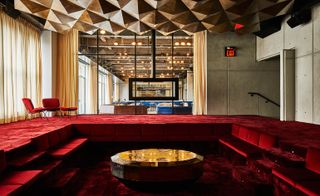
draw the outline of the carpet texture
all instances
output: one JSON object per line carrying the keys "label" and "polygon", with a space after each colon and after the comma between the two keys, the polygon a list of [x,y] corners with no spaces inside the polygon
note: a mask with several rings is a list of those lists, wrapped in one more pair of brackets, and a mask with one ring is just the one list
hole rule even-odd
{"label": "carpet texture", "polygon": [[47,119],[35,119],[0,125],[0,149],[7,151],[17,148],[30,143],[30,139],[43,134],[71,124],[155,124],[178,123],[230,123],[237,124],[272,134],[278,136],[282,143],[287,143],[306,148],[311,146],[320,148],[320,126],[312,124],[297,122],[282,122],[278,120],[270,118],[255,116],[203,116],[181,115],[80,115],[77,117],[54,117]]}

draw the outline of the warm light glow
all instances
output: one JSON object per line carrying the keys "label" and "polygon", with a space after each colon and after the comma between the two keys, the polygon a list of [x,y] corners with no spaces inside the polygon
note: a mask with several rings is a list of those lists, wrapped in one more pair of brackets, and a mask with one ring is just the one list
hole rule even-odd
{"label": "warm light glow", "polygon": [[181,44],[179,42],[175,42],[175,45],[178,46]]}
{"label": "warm light glow", "polygon": [[186,45],[191,46],[191,43],[189,42],[186,43],[188,44]]}
{"label": "warm light glow", "polygon": [[181,46],[185,46],[186,45],[185,42],[181,42],[181,44],[180,42]]}
{"label": "warm light glow", "polygon": [[117,46],[119,45],[118,42],[114,42],[114,45]]}
{"label": "warm light glow", "polygon": [[136,42],[132,42],[131,45],[136,45]]}
{"label": "warm light glow", "polygon": [[100,34],[106,34],[106,31],[102,29],[101,31],[100,29]]}
{"label": "warm light glow", "polygon": [[136,44],[141,45],[142,45],[142,42],[139,42]]}

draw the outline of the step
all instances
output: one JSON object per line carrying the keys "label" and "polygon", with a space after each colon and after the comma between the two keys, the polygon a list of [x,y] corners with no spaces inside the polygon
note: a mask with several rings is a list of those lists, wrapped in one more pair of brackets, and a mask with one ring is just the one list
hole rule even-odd
{"label": "step", "polygon": [[272,195],[273,191],[273,186],[270,182],[266,181],[258,175],[255,171],[251,169],[247,166],[235,166],[232,170],[232,175],[233,179],[242,185],[247,189],[251,191],[254,195]]}
{"label": "step", "polygon": [[46,195],[67,195],[68,192],[73,188],[74,188],[73,185],[77,178],[80,172],[80,169],[78,168],[64,168],[59,171],[55,177],[46,184]]}
{"label": "step", "polygon": [[42,163],[38,166],[36,167],[39,169],[43,170],[43,176],[46,177],[50,175],[50,176],[54,175],[55,170],[57,173],[58,168],[60,168],[62,164],[62,161],[60,160],[47,160],[47,161]]}
{"label": "step", "polygon": [[46,152],[44,151],[35,151],[33,152],[29,152],[25,154],[21,155],[16,155],[16,157],[15,158],[8,161],[8,166],[16,168],[23,168],[27,167],[36,162],[42,159],[46,154]]}

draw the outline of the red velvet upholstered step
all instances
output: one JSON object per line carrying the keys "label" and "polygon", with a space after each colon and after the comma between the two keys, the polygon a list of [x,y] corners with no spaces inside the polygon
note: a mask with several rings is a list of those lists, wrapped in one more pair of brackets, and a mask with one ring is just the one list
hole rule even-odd
{"label": "red velvet upholstered step", "polygon": [[23,167],[39,159],[45,155],[47,153],[44,151],[37,151],[35,152],[29,153],[22,155],[18,156],[14,159],[9,161],[8,164],[9,165],[15,167]]}
{"label": "red velvet upholstered step", "polygon": [[49,153],[52,157],[60,159],[62,159],[70,155],[74,150],[73,148],[56,148],[58,149],[51,150]]}
{"label": "red velvet upholstered step", "polygon": [[231,136],[227,136],[227,137],[220,138],[219,141],[222,144],[233,150],[239,154],[247,158],[257,158],[261,157],[262,153],[261,149],[251,144],[245,142],[235,137]]}
{"label": "red velvet upholstered step", "polygon": [[295,187],[297,189],[306,194],[310,196],[319,196],[320,194],[320,181],[304,181],[302,182],[298,182]]}
{"label": "red velvet upholstered step", "polygon": [[64,144],[59,146],[58,148],[54,149],[49,152],[50,155],[56,158],[63,158],[70,155],[72,153],[78,149],[88,141],[88,139],[86,138],[75,138],[77,139],[72,139],[68,142]]}
{"label": "red velvet upholstered step", "polygon": [[41,165],[37,167],[38,169],[43,170],[43,176],[45,176],[49,175],[55,170],[61,166],[62,162],[61,160],[51,160],[45,163],[42,163]]}
{"label": "red velvet upholstered step", "polygon": [[295,186],[298,182],[307,181],[319,181],[320,183],[320,175],[308,170],[304,168],[288,168],[282,167],[280,168],[275,168],[272,170],[272,174],[277,177],[281,179],[292,186],[295,187]]}
{"label": "red velvet upholstered step", "polygon": [[0,185],[0,195],[3,196],[12,195],[16,195],[21,191],[22,187],[22,185]]}
{"label": "red velvet upholstered step", "polygon": [[0,180],[0,184],[3,185],[26,185],[32,183],[37,180],[40,176],[42,172],[42,170],[29,170],[25,171],[20,171],[10,172],[10,173],[6,175]]}
{"label": "red velvet upholstered step", "polygon": [[78,168],[69,168],[61,171],[59,173],[53,181],[53,182],[48,185],[49,187],[54,188],[58,188],[63,189],[61,188],[66,188],[71,181],[75,178],[76,178],[79,173],[80,169]]}

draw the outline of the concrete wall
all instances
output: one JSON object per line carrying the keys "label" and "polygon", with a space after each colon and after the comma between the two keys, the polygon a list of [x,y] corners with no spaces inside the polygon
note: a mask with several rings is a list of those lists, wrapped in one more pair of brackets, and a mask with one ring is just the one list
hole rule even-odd
{"label": "concrete wall", "polygon": [[313,8],[312,21],[307,24],[301,25],[294,28],[289,27],[286,23],[287,19],[283,22],[281,30],[263,39],[257,37],[257,59],[259,60],[278,55],[283,49],[295,49],[295,93],[295,120],[300,121],[320,124],[320,3]]}
{"label": "concrete wall", "polygon": [[[266,103],[262,100],[256,97],[251,97],[247,92],[258,92],[268,97],[278,103],[280,102],[280,87],[279,58],[275,58],[267,61],[256,62],[255,49],[256,40],[254,35],[249,34],[240,36],[234,33],[225,33],[220,35],[209,34],[207,39],[208,47],[208,114],[217,115],[229,115],[246,114],[267,116],[279,118],[280,113],[280,109],[272,104]],[[227,46],[234,46],[238,48],[237,57],[229,58],[224,56],[224,48]]]}

